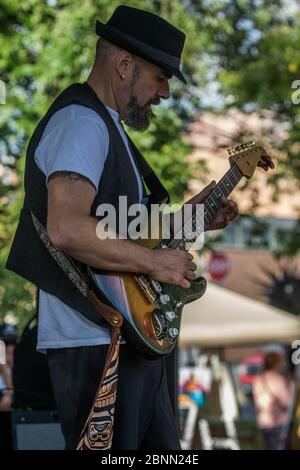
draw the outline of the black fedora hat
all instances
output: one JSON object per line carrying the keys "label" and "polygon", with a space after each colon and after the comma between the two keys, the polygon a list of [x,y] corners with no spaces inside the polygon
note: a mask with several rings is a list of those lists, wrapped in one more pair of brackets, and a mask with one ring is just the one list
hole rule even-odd
{"label": "black fedora hat", "polygon": [[180,70],[180,60],[185,40],[185,34],[162,18],[156,15],[146,11],[121,5],[116,8],[116,9],[105,25],[99,21],[96,22],[96,34],[110,42],[132,53],[160,66],[172,75],[174,75],[185,83],[187,83],[183,75]]}

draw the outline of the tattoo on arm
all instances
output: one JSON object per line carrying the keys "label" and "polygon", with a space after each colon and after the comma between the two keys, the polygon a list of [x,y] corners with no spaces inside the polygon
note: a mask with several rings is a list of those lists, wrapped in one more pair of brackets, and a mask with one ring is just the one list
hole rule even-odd
{"label": "tattoo on arm", "polygon": [[63,171],[58,171],[53,173],[52,173],[48,179],[48,183],[51,180],[58,178],[63,179],[70,181],[82,181],[87,182],[93,186],[95,188],[93,184],[90,179],[80,174],[75,172]]}

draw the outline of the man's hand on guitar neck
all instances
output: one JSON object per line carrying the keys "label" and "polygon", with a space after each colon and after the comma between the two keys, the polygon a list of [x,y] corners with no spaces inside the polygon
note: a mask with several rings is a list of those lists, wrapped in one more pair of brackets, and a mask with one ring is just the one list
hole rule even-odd
{"label": "man's hand on guitar neck", "polygon": [[[229,222],[233,220],[238,216],[239,212],[237,204],[233,200],[223,197],[221,200],[222,206],[217,212],[214,218],[209,225],[205,230],[213,230],[225,228]],[[204,202],[216,186],[216,182],[214,180],[208,185],[199,193],[184,204],[183,207],[188,204],[191,204],[193,207],[193,213],[195,209],[196,211],[196,206],[204,203]],[[181,224],[181,211],[174,214],[176,219],[176,215],[177,213]],[[174,227],[175,223],[171,222]]]}
{"label": "man's hand on guitar neck", "polygon": [[[229,223],[238,217],[239,211],[237,203],[234,201],[223,196],[221,199],[222,206],[217,212],[215,216],[206,229],[207,230],[213,230],[222,229],[226,227]],[[216,186],[216,182],[213,180],[210,184],[206,186],[203,190],[191,199],[184,204],[192,204],[196,208],[196,204],[203,204],[209,195],[213,190]],[[270,169],[274,169],[275,166],[270,155],[265,155],[261,157],[261,161],[256,165],[267,171]]]}

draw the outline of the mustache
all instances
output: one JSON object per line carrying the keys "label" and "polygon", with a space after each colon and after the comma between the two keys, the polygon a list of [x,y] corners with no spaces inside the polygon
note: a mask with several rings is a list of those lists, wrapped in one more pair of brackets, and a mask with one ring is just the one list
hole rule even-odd
{"label": "mustache", "polygon": [[157,99],[148,101],[145,106],[145,107],[151,105],[159,105],[161,100],[158,98]]}
{"label": "mustache", "polygon": [[160,104],[160,99],[158,98],[152,99],[147,102],[144,106],[139,105],[136,97],[132,94],[129,99],[127,107],[126,115],[124,121],[128,126],[140,132],[146,130],[149,126],[151,121],[155,116],[151,107],[150,108],[150,104]]}

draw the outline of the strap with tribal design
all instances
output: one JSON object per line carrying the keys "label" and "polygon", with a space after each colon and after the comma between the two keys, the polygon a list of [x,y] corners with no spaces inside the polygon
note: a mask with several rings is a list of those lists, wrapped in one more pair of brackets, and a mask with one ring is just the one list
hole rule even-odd
{"label": "strap with tribal design", "polygon": [[118,369],[120,338],[120,328],[113,328],[112,338],[103,373],[101,381],[97,391],[93,405],[82,432],[76,450],[110,450],[112,445],[114,422],[114,415],[117,392]]}
{"label": "strap with tribal design", "polygon": [[50,241],[46,229],[32,212],[31,214],[32,219],[36,230],[42,242],[70,281],[78,288],[80,292],[92,302],[97,311],[113,326],[111,334],[111,341],[102,375],[92,407],[81,434],[76,450],[110,450],[112,446],[114,422],[114,413],[117,394],[119,351],[121,337],[120,328],[123,322],[123,318],[116,310],[100,301],[90,289],[86,281],[85,277],[65,253],[55,248]]}

